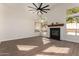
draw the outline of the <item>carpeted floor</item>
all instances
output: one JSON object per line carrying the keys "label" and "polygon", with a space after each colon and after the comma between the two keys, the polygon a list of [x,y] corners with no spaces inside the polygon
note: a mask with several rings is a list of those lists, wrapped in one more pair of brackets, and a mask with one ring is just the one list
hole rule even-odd
{"label": "carpeted floor", "polygon": [[79,44],[78,43],[74,43],[65,41],[59,41],[51,39],[39,37],[35,37],[31,38],[27,38],[14,40],[2,42],[0,45],[0,56],[79,56]]}

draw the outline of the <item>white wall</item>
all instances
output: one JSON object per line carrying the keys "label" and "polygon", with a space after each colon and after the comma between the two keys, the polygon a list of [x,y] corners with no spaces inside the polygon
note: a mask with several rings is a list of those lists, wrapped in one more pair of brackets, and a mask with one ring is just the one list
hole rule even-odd
{"label": "white wall", "polygon": [[30,4],[22,4],[18,3],[16,4],[10,3],[12,4],[0,4],[0,41],[12,40],[13,39],[26,38],[35,36],[39,36],[37,35],[39,34],[34,32],[35,26],[34,28],[34,23],[37,18],[37,16],[31,12],[29,11],[27,10],[29,10],[27,6],[32,5]]}
{"label": "white wall", "polygon": [[[58,22],[66,24],[66,19],[65,19],[67,15],[66,14],[67,9],[75,7],[79,7],[79,4],[72,3],[72,4],[65,3],[61,4],[57,3],[59,4],[56,4],[52,5],[52,7],[49,13],[45,15],[48,19],[49,24],[53,22]],[[61,33],[62,37],[61,35],[62,39],[60,40],[65,40],[74,42],[78,42],[79,44],[79,37],[77,36],[68,36],[66,33],[65,28],[66,30],[65,25],[63,29],[62,27],[62,32]]]}

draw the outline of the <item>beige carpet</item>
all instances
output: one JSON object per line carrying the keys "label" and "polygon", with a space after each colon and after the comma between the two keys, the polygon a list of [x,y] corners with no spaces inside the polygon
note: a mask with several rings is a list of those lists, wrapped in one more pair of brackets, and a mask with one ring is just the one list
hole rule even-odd
{"label": "beige carpet", "polygon": [[39,37],[35,37],[31,38],[27,38],[23,39],[14,40],[3,42],[0,44],[0,56],[78,56],[79,54],[79,44],[78,43],[74,43],[65,41],[59,41],[51,39]]}

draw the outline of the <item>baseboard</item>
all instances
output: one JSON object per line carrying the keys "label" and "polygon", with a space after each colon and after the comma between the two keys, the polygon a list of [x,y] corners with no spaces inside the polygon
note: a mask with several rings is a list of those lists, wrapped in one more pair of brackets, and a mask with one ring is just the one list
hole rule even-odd
{"label": "baseboard", "polygon": [[32,36],[26,37],[20,37],[8,39],[1,40],[0,42],[8,41],[15,40],[21,39],[28,38],[38,37],[38,35],[34,36],[36,35]]}
{"label": "baseboard", "polygon": [[66,41],[75,43],[79,43],[79,41],[74,40],[76,41],[72,40],[65,40],[67,39],[61,41]]}

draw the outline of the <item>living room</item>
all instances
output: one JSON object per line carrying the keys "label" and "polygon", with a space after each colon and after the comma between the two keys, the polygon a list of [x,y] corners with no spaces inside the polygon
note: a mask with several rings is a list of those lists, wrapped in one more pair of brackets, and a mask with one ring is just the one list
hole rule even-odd
{"label": "living room", "polygon": [[79,13],[78,15],[79,9],[79,3],[0,3],[0,25],[1,23],[0,28],[0,55],[3,56],[41,56],[39,55],[46,56],[78,56],[79,54],[79,30],[78,32],[79,28],[78,23],[79,17],[78,19]]}

